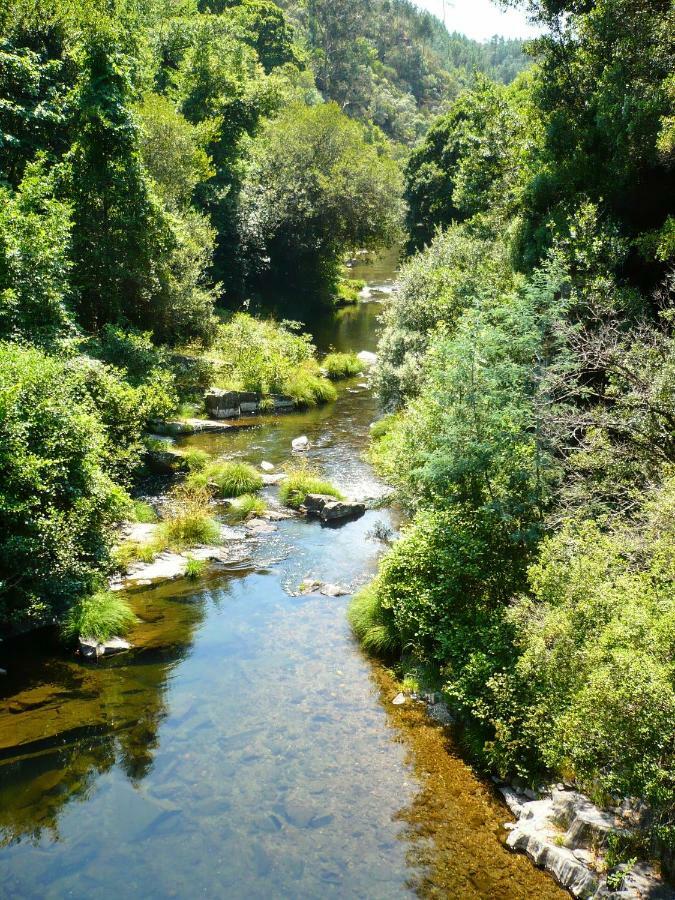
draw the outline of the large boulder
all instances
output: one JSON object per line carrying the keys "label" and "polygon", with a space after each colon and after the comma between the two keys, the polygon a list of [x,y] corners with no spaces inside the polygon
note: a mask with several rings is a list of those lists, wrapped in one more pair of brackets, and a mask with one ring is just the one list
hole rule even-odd
{"label": "large boulder", "polygon": [[317,517],[326,522],[330,522],[359,517],[365,513],[365,504],[356,502],[343,501],[329,495],[315,494],[307,494],[303,506],[307,515]]}
{"label": "large boulder", "polygon": [[205,394],[204,401],[207,414],[210,418],[219,419],[234,418],[241,415],[240,396],[239,392],[222,390],[217,388],[211,388]]}

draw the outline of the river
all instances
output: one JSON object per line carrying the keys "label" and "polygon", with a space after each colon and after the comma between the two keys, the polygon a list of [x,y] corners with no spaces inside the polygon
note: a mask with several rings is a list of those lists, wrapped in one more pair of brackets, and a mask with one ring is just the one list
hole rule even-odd
{"label": "river", "polygon": [[[5,648],[0,710],[0,896],[10,898],[395,898],[415,895],[460,898],[549,898],[565,896],[549,878],[503,846],[508,811],[460,759],[448,734],[416,705],[392,706],[397,687],[388,671],[365,658],[351,637],[344,615],[349,597],[297,596],[298,585],[306,576],[355,589],[373,575],[382,546],[375,533],[397,525],[393,510],[373,508],[357,521],[333,529],[300,519],[281,521],[273,534],[261,536],[239,565],[209,574],[200,583],[181,581],[135,592],[131,599],[142,621],[131,636],[135,651],[91,667],[55,651],[49,637],[29,636]],[[316,410],[257,420],[254,428],[183,440],[215,454],[280,465],[289,459],[291,439],[306,433],[312,444],[309,460],[350,496],[377,497],[384,489],[362,456],[378,404],[361,377],[341,385],[337,402]],[[342,310],[313,330],[319,350],[375,350],[382,300]],[[388,290],[395,275],[391,256],[354,274]]]}

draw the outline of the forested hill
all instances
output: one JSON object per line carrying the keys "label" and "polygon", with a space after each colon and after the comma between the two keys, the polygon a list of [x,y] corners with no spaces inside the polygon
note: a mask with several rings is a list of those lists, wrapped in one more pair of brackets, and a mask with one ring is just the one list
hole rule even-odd
{"label": "forested hill", "polygon": [[458,33],[450,33],[440,20],[407,0],[281,0],[281,4],[307,48],[318,86],[325,96],[336,101],[346,112],[363,120],[371,120],[395,140],[410,144],[425,131],[431,116],[439,112],[465,88],[471,84],[476,70],[508,85],[528,63],[521,41],[495,37],[488,43],[478,43]]}

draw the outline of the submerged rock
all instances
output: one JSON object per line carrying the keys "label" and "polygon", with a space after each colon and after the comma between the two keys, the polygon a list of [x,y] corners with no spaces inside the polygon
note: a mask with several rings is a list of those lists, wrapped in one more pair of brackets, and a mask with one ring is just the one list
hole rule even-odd
{"label": "submerged rock", "polygon": [[365,513],[365,504],[357,502],[342,501],[328,495],[316,494],[308,494],[305,499],[303,507],[307,515],[319,517],[323,522],[328,522],[351,518],[359,517]]}
{"label": "submerged rock", "polygon": [[129,650],[133,647],[130,643],[118,637],[112,637],[105,641],[98,641],[93,638],[79,637],[79,648],[82,655],[85,659],[98,659],[102,657],[116,655]]}
{"label": "submerged rock", "polygon": [[308,450],[311,446],[308,437],[303,435],[299,437],[292,440],[291,444],[293,451],[300,452]]}

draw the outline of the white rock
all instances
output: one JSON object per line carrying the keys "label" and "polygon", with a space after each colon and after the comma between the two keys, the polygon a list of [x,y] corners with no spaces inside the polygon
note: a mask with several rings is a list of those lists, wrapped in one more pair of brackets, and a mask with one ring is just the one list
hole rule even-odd
{"label": "white rock", "polygon": [[265,472],[273,472],[275,468],[275,466],[269,462],[267,461],[262,461],[260,464],[260,468]]}
{"label": "white rock", "polygon": [[403,692],[399,692],[396,696],[392,701],[392,705],[404,705],[406,702],[406,697]]}
{"label": "white rock", "polygon": [[341,586],[329,583],[325,583],[321,585],[320,592],[323,595],[329,597],[338,597],[347,595],[350,592]]}
{"label": "white rock", "polygon": [[308,437],[303,435],[297,438],[293,439],[291,443],[293,451],[299,452],[308,450],[310,447],[310,443]]}
{"label": "white rock", "polygon": [[368,367],[373,367],[377,362],[377,356],[375,353],[368,351],[361,351],[357,354],[357,358]]}

